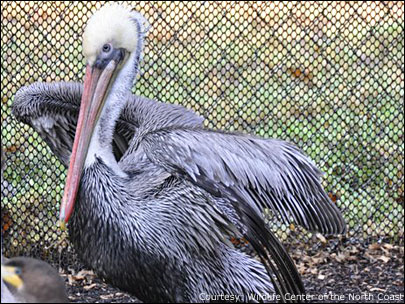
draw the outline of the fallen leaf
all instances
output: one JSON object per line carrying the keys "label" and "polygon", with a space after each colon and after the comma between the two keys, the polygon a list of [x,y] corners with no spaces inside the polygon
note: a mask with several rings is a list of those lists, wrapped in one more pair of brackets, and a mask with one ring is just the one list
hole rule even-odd
{"label": "fallen leaf", "polygon": [[369,290],[371,291],[377,291],[384,292],[387,290],[376,287],[374,287]]}
{"label": "fallen leaf", "polygon": [[393,245],[388,243],[384,243],[382,246],[386,249],[389,250],[393,249],[395,247]]}
{"label": "fallen leaf", "polygon": [[340,252],[336,255],[336,261],[341,262],[343,262],[348,259],[349,256],[350,258],[350,255],[346,253]]}
{"label": "fallen leaf", "polygon": [[318,272],[319,271],[315,268],[311,268],[309,272],[312,274],[317,274]]}
{"label": "fallen leaf", "polygon": [[100,298],[104,300],[112,299],[114,296],[114,294],[109,294],[107,295],[100,295]]}
{"label": "fallen leaf", "polygon": [[377,258],[377,259],[383,261],[385,263],[387,263],[390,259],[390,257],[384,256],[380,256],[378,257]]}
{"label": "fallen leaf", "polygon": [[89,290],[94,288],[98,285],[96,283],[92,283],[94,284],[87,285],[83,287],[85,290]]}
{"label": "fallen leaf", "polygon": [[326,238],[322,235],[323,234],[318,233],[317,232],[316,237],[324,244],[328,243],[327,242]]}
{"label": "fallen leaf", "polygon": [[370,244],[368,248],[371,250],[379,250],[381,247],[382,246],[378,243],[372,243],[374,244]]}

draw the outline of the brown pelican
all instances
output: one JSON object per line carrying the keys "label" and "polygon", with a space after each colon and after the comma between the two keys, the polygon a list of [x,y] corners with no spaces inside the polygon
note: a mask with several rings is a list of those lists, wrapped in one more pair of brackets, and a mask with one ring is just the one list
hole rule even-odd
{"label": "brown pelican", "polygon": [[[145,20],[138,14],[114,5],[104,7],[93,15],[84,31],[83,48],[87,63],[84,87],[73,83],[35,84],[21,89],[16,95],[13,108],[14,116],[35,128],[64,163],[70,162],[60,216],[61,221],[66,222],[70,219],[69,232],[72,243],[82,260],[110,283],[132,293],[143,301],[196,302],[214,300],[210,296],[246,297],[242,300],[256,300],[275,291],[282,302],[300,301],[290,296],[304,294],[304,288],[294,264],[281,244],[266,226],[262,216],[262,208],[270,208],[287,222],[293,220],[308,229],[325,233],[345,233],[345,224],[339,211],[329,200],[319,181],[320,172],[312,162],[292,145],[284,141],[204,129],[201,118],[183,107],[160,103],[130,94],[137,71],[145,33]],[[238,250],[229,240],[233,237],[245,238],[256,254],[256,258]],[[256,298],[245,298],[254,294]]]}
{"label": "brown pelican", "polygon": [[64,280],[60,277],[58,272],[47,263],[39,260],[27,257],[16,257],[14,258],[2,260],[1,271],[1,278],[9,285],[12,295],[16,301],[23,303],[65,303],[69,302],[66,292]]}
{"label": "brown pelican", "polygon": [[[17,303],[17,300],[10,290],[5,284],[3,280],[3,278],[1,278],[1,303]],[[3,256],[1,256],[1,261],[3,264]]]}

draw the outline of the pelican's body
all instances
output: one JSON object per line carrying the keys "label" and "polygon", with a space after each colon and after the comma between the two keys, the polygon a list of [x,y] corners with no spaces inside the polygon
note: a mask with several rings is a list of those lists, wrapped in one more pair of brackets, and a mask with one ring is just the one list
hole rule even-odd
{"label": "pelican's body", "polygon": [[[269,294],[273,291],[265,269],[261,263],[224,244],[220,238],[221,230],[215,236],[213,231],[220,221],[225,222],[219,211],[212,208],[206,208],[207,200],[212,200],[212,206],[216,203],[213,197],[188,182],[174,179],[158,168],[151,166],[145,167],[150,179],[145,178],[146,172],[141,173],[142,180],[136,181],[136,174],[130,179],[118,175],[99,159],[83,174],[79,197],[71,221],[69,232],[75,248],[83,260],[100,275],[121,288],[134,294],[141,300],[151,302],[201,302],[199,295],[227,294],[232,295]],[[115,185],[106,191],[100,191],[100,185]],[[196,227],[189,227],[195,223],[201,223]],[[130,182],[134,187],[127,187]],[[92,222],[86,221],[92,217]],[[108,205],[112,200],[114,204]],[[155,182],[160,178],[160,183]]]}
{"label": "pelican's body", "polygon": [[[330,203],[319,182],[320,171],[293,146],[283,141],[261,139],[253,136],[212,131],[202,128],[202,118],[179,106],[169,105],[130,95],[130,91],[136,74],[143,39],[139,16],[119,7],[105,7],[91,19],[84,35],[84,52],[88,60],[84,88],[77,84],[35,84],[19,91],[16,96],[13,111],[17,118],[34,126],[64,163],[71,159],[61,211],[61,220],[65,222],[71,218],[69,231],[72,242],[81,259],[109,282],[134,294],[143,301],[189,301],[194,302],[209,301],[208,295],[261,296],[276,292],[282,301],[287,301],[285,294],[304,294],[303,285],[291,259],[274,236],[265,226],[261,211],[267,207],[280,214],[285,221],[293,219],[308,229],[329,233],[341,233],[345,231],[344,221],[336,207]],[[250,248],[256,252],[258,258],[245,254],[233,246],[229,238],[243,236],[248,240]],[[103,32],[103,24],[115,26]],[[117,24],[117,16],[126,21]],[[257,299],[237,298],[244,301]]]}

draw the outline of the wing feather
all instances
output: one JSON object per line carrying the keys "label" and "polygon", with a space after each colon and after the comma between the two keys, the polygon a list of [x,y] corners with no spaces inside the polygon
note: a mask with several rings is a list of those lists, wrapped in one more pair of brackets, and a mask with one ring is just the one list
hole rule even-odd
{"label": "wing feather", "polygon": [[217,192],[221,192],[226,188],[231,187],[259,213],[265,208],[269,208],[286,222],[294,221],[311,231],[317,231],[328,234],[343,233],[347,230],[343,217],[338,209],[329,199],[320,182],[321,173],[311,160],[290,143],[273,139],[263,139],[251,136],[212,131],[201,129],[192,129],[161,130],[149,133],[143,137],[143,145],[148,156],[153,162],[160,164],[168,170],[183,170],[189,178],[195,182],[203,175],[213,182]]}

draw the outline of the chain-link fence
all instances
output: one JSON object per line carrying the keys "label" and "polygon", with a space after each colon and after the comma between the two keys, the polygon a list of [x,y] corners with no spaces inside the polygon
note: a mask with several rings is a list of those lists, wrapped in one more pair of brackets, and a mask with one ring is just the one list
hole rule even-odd
{"label": "chain-link fence", "polygon": [[[293,142],[305,151],[325,172],[324,185],[333,201],[342,210],[350,228],[349,236],[361,238],[388,238],[397,242],[403,242],[404,223],[403,110],[404,84],[404,2],[304,2],[135,2],[126,4],[145,15],[152,27],[147,38],[141,72],[133,92],[165,102],[182,104],[205,117],[206,127],[253,133],[265,137],[275,137]],[[102,6],[104,2],[19,2],[1,1],[1,53],[2,141],[6,151],[6,167],[2,181],[2,231],[7,255],[26,254],[42,256],[64,247],[56,221],[66,175],[65,169],[38,135],[27,126],[17,122],[9,112],[18,88],[36,81],[82,81],[84,68],[81,41],[84,26],[93,12]],[[293,227],[281,227],[280,232],[288,237]]]}

